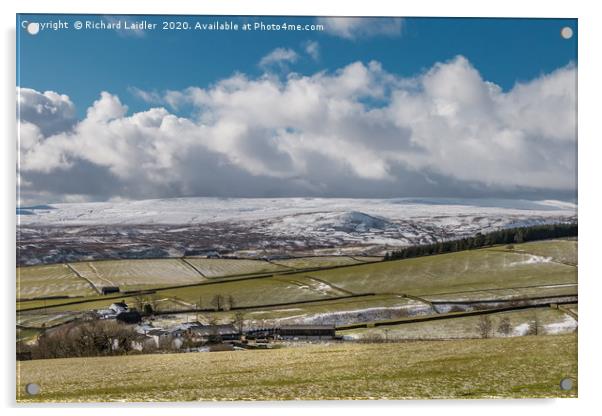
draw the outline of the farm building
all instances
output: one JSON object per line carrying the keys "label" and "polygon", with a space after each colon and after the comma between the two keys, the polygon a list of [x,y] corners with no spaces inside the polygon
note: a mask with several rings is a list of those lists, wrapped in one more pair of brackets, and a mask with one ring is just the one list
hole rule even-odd
{"label": "farm building", "polygon": [[118,293],[120,292],[120,288],[117,286],[104,286],[106,287],[102,287],[101,290],[102,295],[112,294],[114,293]]}
{"label": "farm building", "polygon": [[111,304],[108,309],[102,309],[95,311],[100,319],[115,319],[119,314],[130,311],[126,303],[122,301],[123,302],[119,302]]}
{"label": "farm building", "polygon": [[140,313],[135,310],[131,310],[133,311],[127,311],[119,313],[116,315],[116,319],[119,321],[129,324],[137,324],[141,322],[142,321],[142,317]]}
{"label": "farm building", "polygon": [[158,348],[171,340],[171,336],[168,331],[161,329],[152,329],[145,334],[150,337],[154,340],[154,341],[157,348]]}
{"label": "farm building", "polygon": [[138,334],[131,344],[132,348],[137,351],[142,351],[148,349],[152,349],[157,346],[154,338],[143,334]]}
{"label": "farm building", "polygon": [[196,326],[189,329],[190,333],[193,337],[197,337],[206,340],[236,340],[240,339],[240,335],[237,329],[233,325],[229,324],[225,324],[219,325]]}
{"label": "farm building", "polygon": [[128,311],[128,305],[123,301],[121,302],[117,302],[110,305],[109,309],[113,311],[116,315],[117,314]]}
{"label": "farm building", "polygon": [[295,339],[318,340],[333,339],[335,336],[335,329],[334,325],[287,325],[279,328],[278,335],[283,339]]}
{"label": "farm building", "polygon": [[256,328],[245,331],[245,335],[246,339],[273,339],[277,335],[278,329],[274,327],[270,327],[268,328]]}

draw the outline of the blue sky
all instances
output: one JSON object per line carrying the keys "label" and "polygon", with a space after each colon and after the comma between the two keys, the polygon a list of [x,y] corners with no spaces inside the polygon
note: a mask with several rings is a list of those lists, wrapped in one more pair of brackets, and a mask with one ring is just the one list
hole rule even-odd
{"label": "blue sky", "polygon": [[[128,92],[129,86],[149,90],[178,90],[190,86],[207,86],[238,71],[258,76],[262,73],[257,62],[276,47],[301,48],[306,41],[317,41],[320,46],[320,58],[316,61],[306,57],[298,61],[291,69],[304,74],[311,74],[323,70],[334,70],[354,61],[379,60],[387,71],[403,76],[411,76],[431,67],[435,62],[448,60],[459,54],[469,59],[486,80],[496,83],[506,90],[519,81],[526,81],[577,60],[577,21],[573,19],[487,19],[405,18],[400,36],[374,36],[349,40],[321,32],[209,32],[163,31],[147,32],[144,37],[128,36],[112,31],[44,31],[35,36],[29,36],[22,31],[18,31],[18,85],[42,91],[53,90],[69,95],[81,116],[102,89],[119,95],[133,111],[147,107]],[[251,22],[258,20],[270,22],[312,23],[314,18],[286,17],[218,17],[220,21]],[[64,20],[71,23],[101,16],[53,15],[19,15],[18,19],[30,21]],[[170,20],[213,22],[215,17],[169,16]],[[567,41],[559,35],[561,27],[573,27],[575,36]],[[159,16],[130,16],[133,21],[141,19],[159,23],[167,19]]]}
{"label": "blue sky", "polygon": [[[577,51],[577,21],[573,19],[493,19],[138,16],[17,15],[17,80],[20,123],[20,197],[22,203],[200,196],[237,197],[479,197],[575,200],[577,189],[576,119]],[[210,23],[324,25],[324,31],[174,31],[74,30],[75,22],[143,21],[161,26],[163,22]],[[32,36],[22,27],[23,21],[41,23],[68,22],[69,30],[41,30]],[[571,27],[574,36],[562,38],[561,29]]]}

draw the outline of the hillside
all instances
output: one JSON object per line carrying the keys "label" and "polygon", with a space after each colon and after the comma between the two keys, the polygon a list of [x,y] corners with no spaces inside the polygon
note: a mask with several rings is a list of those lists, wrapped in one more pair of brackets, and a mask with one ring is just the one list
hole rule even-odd
{"label": "hillside", "polygon": [[[65,299],[34,299],[17,302],[18,322],[37,322],[55,320],[57,316],[67,319],[87,310],[105,308],[117,299],[133,304],[137,293],[102,296],[96,293],[105,285],[117,285],[122,290],[151,290],[159,311],[179,312],[184,320],[187,312],[194,317],[198,312],[215,313],[224,321],[230,319],[235,311],[214,311],[210,301],[217,295],[232,299],[234,310],[243,310],[252,324],[263,322],[333,323],[344,324],[425,314],[440,313],[459,308],[492,307],[510,304],[518,300],[551,302],[555,299],[567,301],[577,296],[576,240],[550,240],[503,247],[493,247],[411,259],[381,262],[371,257],[313,257],[269,262],[231,259],[187,259],[99,261],[50,266],[30,266],[17,269],[20,292],[31,298],[53,295],[78,296]],[[76,292],[84,282],[89,282],[87,293]],[[78,271],[79,275],[59,275],[70,270]]]}
{"label": "hillside", "polygon": [[[184,354],[138,355],[111,357],[40,360],[18,363],[18,402],[159,401],[245,400],[397,399],[464,398],[577,397],[577,388],[567,392],[560,390],[558,381],[563,377],[577,378],[577,344],[575,335],[563,335],[481,340],[437,341],[379,344],[337,344],[255,351]],[[32,380],[41,384],[42,393],[35,397],[22,395],[25,383]]]}
{"label": "hillside", "polygon": [[30,265],[42,263],[59,263],[102,259],[165,258],[219,254],[256,259],[263,257],[276,258],[315,255],[382,255],[393,247],[401,247],[473,235],[503,228],[576,221],[576,205],[562,201],[406,199],[267,198],[256,199],[181,198],[143,201],[43,205],[19,209],[18,265]]}

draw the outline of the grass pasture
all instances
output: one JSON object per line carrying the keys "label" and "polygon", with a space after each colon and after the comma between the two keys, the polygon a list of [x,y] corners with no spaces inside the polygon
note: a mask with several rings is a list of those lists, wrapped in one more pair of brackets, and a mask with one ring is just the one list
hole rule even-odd
{"label": "grass pasture", "polygon": [[[159,302],[162,309],[168,308],[171,299],[189,303],[194,307],[209,308],[213,307],[211,302],[216,295],[221,295],[227,303],[227,298],[231,296],[238,307],[250,307],[272,303],[292,303],[313,300],[323,300],[333,297],[332,294],[318,290],[309,286],[298,284],[290,281],[273,278],[260,278],[256,279],[224,281],[217,284],[201,285],[169,289],[157,290],[153,295]],[[58,301],[55,305],[47,305],[46,311],[81,311],[105,308],[116,300],[96,295],[91,302],[61,305]],[[127,303],[134,303],[134,296],[120,295],[117,300],[123,300]],[[174,309],[183,309],[180,305]],[[160,304],[164,302],[165,308]]]}
{"label": "grass pasture", "polygon": [[534,262],[529,254],[486,249],[480,249],[453,253],[361,265],[351,267],[312,272],[312,276],[333,284],[342,289],[354,292],[376,291],[380,293],[407,293],[419,296],[452,292],[462,292],[495,289],[510,289],[514,287],[577,283],[577,272],[575,267],[553,262]]}
{"label": "grass pasture", "polygon": [[[358,344],[350,343],[263,350],[207,353],[144,355],[24,361],[18,362],[17,377],[17,401],[24,402],[164,401],[237,400],[396,399],[461,398],[577,397],[577,384],[572,391],[560,391],[559,382],[564,377],[577,378],[577,344],[575,335],[558,335],[511,338],[376,344]],[[41,395],[28,397],[24,392],[25,385],[33,381],[41,386]]]}
{"label": "grass pasture", "polygon": [[274,260],[271,262],[277,264],[294,269],[302,269],[318,267],[323,267],[340,266],[358,264],[365,262],[377,261],[379,260],[359,260],[355,258],[347,256],[316,256],[312,257],[303,257],[278,260]]}
{"label": "grass pasture", "polygon": [[17,324],[24,327],[36,329],[41,329],[43,325],[50,327],[58,325],[62,323],[68,322],[82,315],[82,313],[78,312],[25,312],[17,315]]}
{"label": "grass pasture", "polygon": [[264,273],[273,273],[287,270],[287,267],[281,266],[262,260],[240,259],[227,259],[199,258],[189,257],[185,260],[201,273],[208,278],[216,277],[257,274]]}
{"label": "grass pasture", "polygon": [[542,285],[510,288],[482,290],[462,292],[450,292],[426,295],[422,297],[429,301],[436,302],[455,301],[453,302],[464,301],[480,301],[503,300],[508,300],[526,298],[568,296],[577,294],[578,288],[577,283],[565,283],[567,284],[547,285]]}
{"label": "grass pasture", "polygon": [[62,264],[44,265],[23,267],[17,268],[17,298],[27,299],[37,297],[60,296],[85,296],[94,295],[95,291],[90,283],[79,277],[66,265]]}
{"label": "grass pasture", "polygon": [[[214,307],[211,302],[216,295],[234,299],[234,306],[251,308],[263,305],[327,300],[357,294],[373,293],[384,296],[406,294],[418,296],[431,301],[460,301],[523,298],[533,296],[552,296],[575,295],[577,286],[577,267],[552,261],[534,262],[531,254],[521,252],[524,247],[535,250],[535,243],[515,244],[513,250],[497,247],[402,260],[356,264],[345,267],[307,272],[290,273],[291,269],[258,260],[187,258],[188,264],[180,259],[105,261],[74,263],[73,268],[89,279],[102,279],[126,289],[155,287],[157,292],[153,296],[160,300],[160,308],[171,310]],[[17,310],[39,307],[50,313],[74,312],[105,308],[117,299],[132,303],[134,297],[123,294],[109,297],[96,295],[88,283],[83,299],[90,302],[70,304],[74,300],[52,299],[17,302]],[[85,279],[78,277],[64,265],[21,267],[22,281],[34,288],[35,281],[41,294],[51,290],[39,282],[44,280],[31,271],[43,269],[52,289],[52,276],[85,286]],[[550,247],[575,246],[577,241],[553,240]],[[275,267],[287,272],[266,277],[247,274],[269,271],[274,272]],[[283,315],[267,307],[260,319],[268,319],[273,312],[275,320]],[[217,277],[223,273],[244,273],[239,277]],[[310,305],[289,305],[285,309],[296,308],[305,311]],[[160,289],[168,285],[181,284],[193,286]],[[215,277],[202,277],[196,269]],[[312,257],[304,259],[327,259],[331,257]],[[324,304],[320,309],[328,313],[328,306]],[[339,304],[332,307],[340,312]],[[309,263],[299,263],[300,268]],[[340,259],[352,259],[341,255]],[[72,292],[58,292],[64,295]]]}
{"label": "grass pasture", "polygon": [[201,307],[205,308],[210,307],[210,302],[217,294],[226,297],[233,296],[236,306],[247,307],[275,303],[291,303],[310,300],[326,299],[333,296],[331,292],[320,290],[313,286],[300,284],[287,279],[269,277],[244,280],[226,281],[211,285],[201,285],[189,287],[161,290],[156,293],[161,297],[175,297],[191,303],[197,303],[201,298]]}
{"label": "grass pasture", "polygon": [[179,259],[137,259],[135,260],[108,260],[88,262],[70,263],[70,265],[78,274],[94,283],[95,287],[112,286],[118,286],[123,290],[134,290],[154,287],[200,283],[206,280],[189,265]]}
{"label": "grass pasture", "polygon": [[[251,321],[257,321],[307,319],[311,319],[319,321],[322,316],[322,323],[333,323],[342,324],[345,320],[345,315],[353,315],[360,319],[365,315],[365,320],[372,318],[380,311],[395,309],[399,316],[409,315],[421,309],[425,313],[430,312],[429,306],[417,301],[395,295],[378,295],[372,296],[360,297],[326,301],[307,304],[300,304],[282,307],[245,311],[245,318]],[[225,322],[232,321],[233,313],[224,313],[220,318]]]}
{"label": "grass pasture", "polygon": [[[480,316],[469,316],[443,320],[382,326],[373,328],[366,328],[338,331],[338,334],[350,339],[360,340],[364,339],[401,340],[425,340],[448,339],[482,338],[479,327]],[[488,314],[492,327],[489,336],[494,337],[520,336],[525,335],[537,325],[537,333],[545,335],[553,335],[560,332],[566,333],[573,331],[577,324],[573,318],[560,310],[546,307],[532,309]],[[506,335],[500,328],[503,319],[507,319],[511,330]]]}
{"label": "grass pasture", "polygon": [[546,240],[530,242],[519,245],[515,245],[515,251],[528,253],[538,256],[549,257],[556,261],[569,264],[576,265],[578,261],[577,255],[578,253],[578,240],[558,239],[560,240]]}

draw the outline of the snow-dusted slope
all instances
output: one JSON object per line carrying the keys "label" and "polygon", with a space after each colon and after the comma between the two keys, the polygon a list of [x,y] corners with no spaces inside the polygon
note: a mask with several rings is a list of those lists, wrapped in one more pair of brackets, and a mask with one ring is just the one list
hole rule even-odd
{"label": "snow-dusted slope", "polygon": [[576,216],[576,204],[560,201],[543,201],[475,199],[349,199],[327,198],[267,198],[257,199],[235,198],[224,199],[216,198],[179,198],[167,199],[117,202],[56,204],[20,208],[19,222],[24,225],[35,224],[43,225],[124,224],[193,224],[228,221],[249,221],[283,218],[292,226],[296,217],[300,223],[322,220],[325,215],[346,215],[350,222],[364,221],[373,222],[375,217],[389,220],[410,220],[414,218],[430,218],[437,222],[462,222],[457,218],[492,216],[545,217]]}
{"label": "snow-dusted slope", "polygon": [[92,258],[166,257],[203,254],[211,251],[242,256],[328,254],[382,254],[391,247],[432,242],[436,240],[456,238],[506,227],[576,221],[576,205],[558,201],[426,199],[327,199],[305,198],[248,199],[186,198],[140,201],[72,204],[54,204],[50,206],[23,207],[18,211],[19,229],[18,251],[20,264],[81,260]]}

